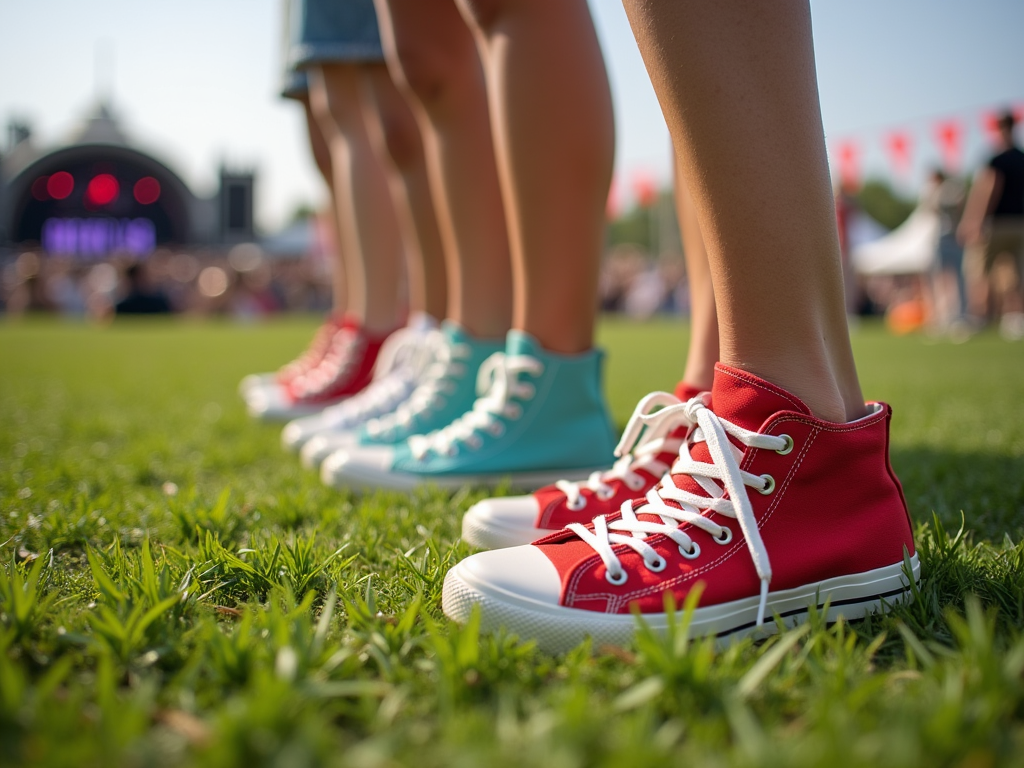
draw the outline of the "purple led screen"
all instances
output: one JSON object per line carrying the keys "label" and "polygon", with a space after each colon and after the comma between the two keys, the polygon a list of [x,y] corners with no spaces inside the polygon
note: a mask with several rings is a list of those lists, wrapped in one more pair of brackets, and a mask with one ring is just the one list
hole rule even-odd
{"label": "purple led screen", "polygon": [[156,229],[153,222],[147,218],[121,219],[96,217],[92,218],[49,218],[43,223],[41,242],[44,249],[51,254],[61,254],[88,257],[101,257],[121,252],[137,256],[149,255],[156,247]]}

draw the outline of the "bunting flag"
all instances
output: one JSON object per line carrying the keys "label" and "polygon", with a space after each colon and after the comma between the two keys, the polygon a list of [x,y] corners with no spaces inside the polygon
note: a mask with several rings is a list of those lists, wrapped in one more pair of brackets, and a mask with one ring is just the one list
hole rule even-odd
{"label": "bunting flag", "polygon": [[991,143],[996,143],[999,138],[999,133],[998,121],[1002,111],[988,110],[982,113],[982,123],[986,136]]}
{"label": "bunting flag", "polygon": [[632,181],[632,190],[640,206],[645,208],[650,207],[656,202],[658,193],[656,184],[652,175],[645,171],[638,171],[633,174]]}
{"label": "bunting flag", "polygon": [[937,122],[935,126],[935,136],[941,152],[944,169],[949,173],[959,172],[962,155],[963,124],[958,120],[950,119]]}
{"label": "bunting flag", "polygon": [[839,174],[841,183],[844,188],[848,187],[855,188],[859,186],[860,176],[860,152],[859,145],[850,139],[838,143],[836,152]]}
{"label": "bunting flag", "polygon": [[886,139],[886,146],[893,167],[898,176],[908,176],[911,169],[911,147],[912,139],[906,131],[898,130],[889,133]]}

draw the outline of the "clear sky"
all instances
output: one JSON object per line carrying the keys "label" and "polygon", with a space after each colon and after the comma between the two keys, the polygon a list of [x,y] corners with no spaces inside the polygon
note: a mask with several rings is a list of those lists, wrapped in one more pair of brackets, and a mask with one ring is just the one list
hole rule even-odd
{"label": "clear sky", "polygon": [[[257,216],[264,229],[279,226],[300,203],[320,201],[324,193],[308,154],[303,121],[296,105],[276,98],[280,54],[281,10],[277,0],[0,0],[0,121],[18,117],[30,122],[41,145],[60,142],[94,103],[98,87],[111,91],[113,104],[131,137],[175,168],[199,195],[212,193],[219,163],[258,169]],[[811,0],[823,116],[829,144],[849,137],[859,142],[866,172],[883,173],[887,167],[883,140],[893,130],[909,132],[915,166],[901,184],[911,189],[939,152],[932,137],[934,120],[952,116],[964,121],[967,164],[976,164],[986,151],[980,111],[1006,103],[1024,106],[1024,1],[1003,0]],[[608,63],[617,113],[617,172],[627,185],[637,171],[667,181],[670,167],[667,131],[619,0],[590,0]]]}

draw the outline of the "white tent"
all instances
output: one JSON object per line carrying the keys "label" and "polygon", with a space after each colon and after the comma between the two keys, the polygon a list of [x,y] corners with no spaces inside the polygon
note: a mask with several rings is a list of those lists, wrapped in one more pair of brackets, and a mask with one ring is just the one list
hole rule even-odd
{"label": "white tent", "polygon": [[880,238],[854,245],[852,249],[852,264],[857,273],[867,275],[893,275],[920,274],[931,270],[935,257],[940,225],[938,214],[918,206],[903,224]]}

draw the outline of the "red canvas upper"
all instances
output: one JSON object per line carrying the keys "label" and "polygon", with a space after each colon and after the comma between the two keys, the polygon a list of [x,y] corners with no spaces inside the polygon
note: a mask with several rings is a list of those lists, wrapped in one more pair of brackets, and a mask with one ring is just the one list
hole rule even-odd
{"label": "red canvas upper", "polygon": [[295,403],[314,404],[333,402],[358,393],[371,382],[374,367],[382,345],[390,334],[369,334],[354,318],[345,318],[334,333],[328,350],[319,364],[288,383],[287,390],[290,399]]}
{"label": "red canvas upper", "polygon": [[[752,431],[793,438],[793,448],[786,456],[768,449],[745,448],[739,468],[754,474],[771,474],[777,484],[769,496],[746,488],[772,568],[771,591],[784,590],[843,575],[858,573],[901,562],[904,549],[914,554],[911,526],[900,485],[888,462],[888,429],[892,410],[885,404],[873,404],[876,412],[855,422],[840,425],[815,418],[798,398],[754,375],[718,364],[710,405],[717,416]],[[711,605],[759,595],[760,582],[743,535],[736,519],[705,510],[703,514],[733,531],[732,541],[719,545],[710,534],[684,522],[679,526],[700,546],[701,554],[691,561],[681,556],[677,544],[661,533],[645,539],[669,565],[658,574],[644,567],[641,556],[623,544],[613,548],[629,578],[619,587],[605,579],[605,565],[594,549],[570,531],[557,532],[535,543],[558,569],[562,582],[562,605],[601,612],[626,613],[634,603],[644,612],[663,612],[664,593],[670,589],[679,605],[696,583],[704,583],[700,605]],[[672,475],[675,485],[706,496],[688,475]],[[698,442],[690,451],[695,461],[711,461],[706,445]]]}
{"label": "red canvas upper", "polygon": [[[611,478],[606,484],[615,492],[609,496],[602,496],[585,486],[581,486],[581,494],[587,503],[580,509],[573,509],[566,504],[567,498],[564,492],[554,485],[545,486],[534,493],[539,509],[535,527],[542,530],[559,530],[572,523],[589,523],[595,516],[610,514],[619,509],[624,502],[643,495],[662,479],[641,467],[635,473],[645,480],[643,487],[638,490],[631,489],[621,478]],[[700,394],[700,390],[681,382],[676,387],[674,393],[679,400],[685,401]],[[669,467],[677,455],[667,451],[658,454],[657,459]],[[670,433],[673,438],[686,438],[687,427],[680,427]]]}
{"label": "red canvas upper", "polygon": [[331,314],[317,330],[308,348],[296,359],[282,367],[277,373],[277,382],[283,386],[287,386],[290,382],[318,365],[330,349],[333,338],[342,325],[344,319],[340,316]]}

